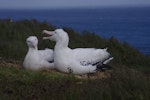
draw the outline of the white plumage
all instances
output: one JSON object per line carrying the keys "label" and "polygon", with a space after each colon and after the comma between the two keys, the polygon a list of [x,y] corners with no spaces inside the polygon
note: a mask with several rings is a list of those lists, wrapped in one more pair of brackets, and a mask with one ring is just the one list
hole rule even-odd
{"label": "white plumage", "polygon": [[36,71],[46,69],[52,69],[54,68],[54,64],[53,62],[54,58],[53,54],[53,50],[45,48],[47,49],[43,50],[38,50],[37,46],[38,44],[38,40],[36,36],[29,36],[26,40],[26,42],[28,46],[28,51],[23,62],[23,67],[30,70],[34,70]]}
{"label": "white plumage", "polygon": [[72,49],[73,54],[76,58],[78,60],[81,62],[87,62],[91,64],[94,64],[101,61],[102,62],[107,61],[105,60],[109,60],[107,59],[111,56],[110,55],[107,51],[107,49],[102,49],[88,48],[78,48],[76,49]]}
{"label": "white plumage", "polygon": [[49,39],[53,41],[56,41],[56,44],[54,50],[54,62],[56,69],[62,72],[66,73],[81,74],[92,73],[97,71],[98,67],[102,67],[105,61],[105,63],[107,63],[114,58],[109,56],[111,55],[107,52],[107,49],[103,49],[87,48],[83,48],[71,49],[68,47],[69,39],[67,32],[66,32],[62,29],[57,29],[54,31],[49,31],[45,30],[42,32],[48,35],[48,37],[43,37],[43,39]]}

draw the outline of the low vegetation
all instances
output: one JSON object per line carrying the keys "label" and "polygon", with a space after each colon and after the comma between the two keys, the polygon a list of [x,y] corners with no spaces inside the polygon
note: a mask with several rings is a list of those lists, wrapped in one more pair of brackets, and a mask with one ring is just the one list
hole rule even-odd
{"label": "low vegetation", "polygon": [[31,35],[36,35],[39,40],[39,49],[44,49],[45,47],[50,48],[54,47],[55,43],[47,40],[42,40],[42,30],[46,29],[48,30],[52,30],[56,29],[56,27],[45,22],[39,22],[35,20],[29,20],[13,21],[9,19],[0,20],[0,100],[7,100],[12,99],[14,100],[19,99],[24,100],[29,99],[52,99],[56,100],[60,99],[64,100],[69,99],[74,100],[81,99],[92,100],[96,99],[101,100],[149,100],[150,98],[150,56],[145,56],[135,49],[131,47],[128,43],[121,43],[113,37],[109,39],[104,39],[94,33],[89,33],[88,31],[84,31],[80,34],[69,28],[64,27],[63,29],[68,32],[70,37],[70,41],[69,45],[71,48],[82,47],[107,48],[114,58],[114,60],[110,63],[113,67],[112,71],[101,72],[105,75],[109,74],[108,77],[83,79],[78,78],[73,75],[68,75],[60,73],[56,71],[50,71],[50,70],[39,72],[27,71],[22,68],[22,62],[27,51],[26,38]]}

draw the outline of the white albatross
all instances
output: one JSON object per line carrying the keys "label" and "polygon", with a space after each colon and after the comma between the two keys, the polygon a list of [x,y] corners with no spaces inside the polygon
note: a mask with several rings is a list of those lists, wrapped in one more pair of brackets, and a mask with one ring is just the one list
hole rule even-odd
{"label": "white albatross", "polygon": [[48,37],[43,37],[43,39],[49,39],[53,41],[56,41],[56,44],[54,48],[54,62],[56,69],[62,72],[67,73],[71,73],[80,75],[89,73],[93,73],[97,71],[97,69],[102,69],[105,64],[109,62],[109,61],[113,59],[107,51],[107,49],[102,49],[88,48],[84,48],[70,49],[68,46],[69,41],[69,37],[67,33],[62,29],[57,29],[53,31],[51,31],[43,30],[43,34],[44,32],[47,36]]}
{"label": "white albatross", "polygon": [[39,71],[45,69],[52,69],[54,68],[54,64],[53,60],[54,62],[53,50],[45,48],[47,49],[43,50],[38,50],[37,44],[38,46],[38,40],[36,36],[29,36],[26,40],[26,42],[28,46],[28,51],[23,62],[23,67],[26,69],[37,71]]}

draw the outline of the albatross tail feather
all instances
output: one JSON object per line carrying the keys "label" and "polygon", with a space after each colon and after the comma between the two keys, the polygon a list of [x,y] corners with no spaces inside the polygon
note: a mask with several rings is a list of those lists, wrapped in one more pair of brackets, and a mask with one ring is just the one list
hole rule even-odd
{"label": "albatross tail feather", "polygon": [[111,70],[112,68],[112,66],[105,64],[101,64],[103,65],[98,65],[96,70],[99,71]]}

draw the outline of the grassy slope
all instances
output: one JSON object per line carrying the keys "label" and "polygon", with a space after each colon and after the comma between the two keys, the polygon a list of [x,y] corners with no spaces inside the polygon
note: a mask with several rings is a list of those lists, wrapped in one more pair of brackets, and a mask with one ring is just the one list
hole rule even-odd
{"label": "grassy slope", "polygon": [[21,68],[21,63],[15,62],[13,60],[17,60],[22,61],[25,54],[27,50],[27,45],[26,47],[25,39],[30,35],[34,35],[38,36],[39,40],[39,48],[50,47],[51,49],[54,45],[54,43],[48,41],[44,41],[40,38],[42,38],[41,33],[43,29],[48,29],[52,30],[56,28],[55,27],[46,23],[39,23],[35,20],[30,21],[26,20],[17,22],[12,22],[9,20],[0,20],[0,35],[1,33],[0,40],[0,55],[3,59],[0,58],[0,99],[22,99],[20,100],[27,99],[64,99],[88,99],[111,100],[109,99],[118,100],[149,100],[150,96],[150,67],[149,69],[150,63],[150,58],[144,56],[136,50],[131,47],[126,43],[120,44],[116,39],[112,38],[108,40],[103,39],[94,34],[89,33],[85,31],[82,36],[78,34],[72,30],[67,28],[63,28],[69,33],[70,38],[70,42],[69,46],[73,48],[78,47],[93,47],[100,48],[109,47],[109,52],[113,55],[115,59],[111,63],[114,67],[109,77],[101,79],[88,79],[90,80],[79,79],[75,77],[70,75],[70,76],[59,73],[48,71],[41,72],[37,72],[27,71]]}
{"label": "grassy slope", "polygon": [[97,79],[79,79],[71,75],[67,75],[56,72],[48,71],[38,72],[28,71],[21,68],[12,64],[12,65],[6,63],[2,65],[2,63],[1,62],[0,69],[0,94],[1,100],[18,99],[22,99],[20,100],[27,99],[54,99],[58,100],[59,99],[64,100],[68,99],[75,100],[81,99],[92,100],[98,99],[99,100],[149,100],[150,96],[150,80],[148,74],[144,74],[139,71],[137,71],[133,69],[125,68],[125,66],[113,69],[112,73],[111,71],[111,76],[107,78]]}

